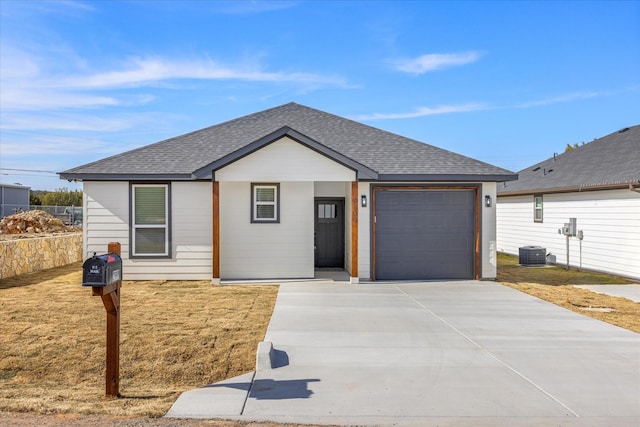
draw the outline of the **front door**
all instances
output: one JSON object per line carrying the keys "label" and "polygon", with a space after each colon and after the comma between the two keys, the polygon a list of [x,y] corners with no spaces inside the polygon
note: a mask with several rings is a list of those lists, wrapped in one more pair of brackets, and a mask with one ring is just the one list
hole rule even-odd
{"label": "front door", "polygon": [[315,268],[344,268],[344,199],[315,199]]}

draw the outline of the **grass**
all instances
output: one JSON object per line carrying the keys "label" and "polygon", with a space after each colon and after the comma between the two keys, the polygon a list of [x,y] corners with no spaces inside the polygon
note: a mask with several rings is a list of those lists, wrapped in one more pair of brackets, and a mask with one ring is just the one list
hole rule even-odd
{"label": "grass", "polygon": [[[172,282],[162,281],[124,282],[122,291],[120,399],[104,398],[105,332],[105,311],[100,298],[91,296],[91,289],[81,287],[81,263],[23,276],[0,280],[0,420],[2,413],[30,412],[36,414],[103,414],[112,417],[145,416],[158,417],[164,415],[181,392],[254,370],[256,344],[263,339],[277,295],[277,286],[211,286],[210,282]],[[640,304],[621,298],[611,297],[576,288],[574,284],[630,283],[625,279],[589,272],[567,271],[560,267],[544,268],[519,267],[517,258],[499,254],[498,259],[498,280],[506,285],[582,314],[640,333]],[[614,310],[610,313],[584,311],[584,307],[605,307]]]}
{"label": "grass", "polygon": [[[591,272],[581,272],[574,269],[567,270],[561,267],[523,267],[518,264],[518,258],[503,254],[498,254],[498,281],[505,285],[547,301],[568,309],[635,332],[640,333],[640,304],[627,299],[594,293],[588,290],[574,287],[574,285],[596,284],[600,285],[615,284],[629,284],[634,283],[623,278],[609,275]],[[609,312],[591,311],[600,308],[612,310]]]}
{"label": "grass", "polygon": [[274,306],[277,286],[212,286],[209,281],[187,282],[153,281],[124,282],[121,294],[120,389],[123,398],[107,400],[104,396],[106,314],[100,298],[91,296],[91,289],[81,286],[81,263],[29,275],[0,280],[0,411],[47,413],[64,413],[163,416],[181,392],[254,370],[257,343],[263,339]]}

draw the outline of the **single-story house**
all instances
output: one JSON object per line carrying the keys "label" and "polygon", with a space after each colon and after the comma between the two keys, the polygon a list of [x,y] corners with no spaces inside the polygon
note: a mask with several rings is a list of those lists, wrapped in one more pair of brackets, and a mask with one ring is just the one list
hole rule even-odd
{"label": "single-story house", "polygon": [[519,180],[498,185],[497,230],[498,251],[517,255],[521,246],[542,246],[557,264],[567,265],[567,237],[558,231],[572,218],[576,218],[576,236],[569,237],[569,265],[590,270],[605,272],[640,280],[640,125],[620,130],[564,153],[557,155],[518,172]]}
{"label": "single-story house", "polygon": [[110,240],[122,243],[124,279],[211,279],[214,284],[221,280],[313,278],[317,269],[345,269],[354,284],[361,280],[469,279],[494,279],[496,275],[495,204],[497,182],[516,179],[512,172],[411,139],[295,103],[288,103],[62,172],[62,179],[82,181],[84,194],[84,255],[104,252]]}
{"label": "single-story house", "polygon": [[0,183],[0,218],[2,218],[23,211],[28,211],[30,207],[30,187],[17,184],[12,184]]}

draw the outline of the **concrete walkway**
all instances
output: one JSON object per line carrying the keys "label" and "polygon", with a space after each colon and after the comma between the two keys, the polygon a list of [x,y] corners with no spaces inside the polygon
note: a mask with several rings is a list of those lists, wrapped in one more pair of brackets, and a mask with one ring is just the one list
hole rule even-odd
{"label": "concrete walkway", "polygon": [[630,300],[636,302],[640,302],[640,285],[632,284],[628,284],[626,285],[574,285],[575,287],[589,290],[597,293],[604,294],[617,297],[622,297]]}
{"label": "concrete walkway", "polygon": [[317,282],[282,285],[265,340],[261,345],[257,372],[184,393],[169,411],[167,417],[219,418],[284,422],[353,425],[478,426],[605,426],[640,426],[640,335],[569,311],[493,282],[456,281],[446,282],[345,285]]}

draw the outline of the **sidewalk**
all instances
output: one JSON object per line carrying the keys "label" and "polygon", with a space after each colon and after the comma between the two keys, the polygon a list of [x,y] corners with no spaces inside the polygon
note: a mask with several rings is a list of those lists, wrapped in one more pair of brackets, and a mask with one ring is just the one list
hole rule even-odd
{"label": "sidewalk", "polygon": [[574,287],[586,289],[598,293],[613,296],[626,298],[632,301],[640,302],[640,285],[630,284],[632,285],[626,284],[628,285],[574,285]]}

